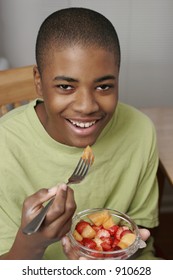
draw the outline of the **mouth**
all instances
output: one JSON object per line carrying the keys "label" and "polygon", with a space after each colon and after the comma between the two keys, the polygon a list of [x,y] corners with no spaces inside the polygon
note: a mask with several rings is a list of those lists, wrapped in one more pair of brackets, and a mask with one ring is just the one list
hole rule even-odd
{"label": "mouth", "polygon": [[89,119],[76,119],[66,118],[66,127],[70,136],[70,140],[71,138],[75,144],[76,145],[82,147],[89,145],[91,145],[95,142],[103,127],[104,121],[103,123],[104,117],[95,117],[97,118]]}
{"label": "mouth", "polygon": [[93,126],[98,121],[96,120],[92,121],[88,122],[90,121],[83,122],[85,121],[81,122],[83,121],[76,121],[69,119],[68,121],[74,126],[78,128],[89,128]]}

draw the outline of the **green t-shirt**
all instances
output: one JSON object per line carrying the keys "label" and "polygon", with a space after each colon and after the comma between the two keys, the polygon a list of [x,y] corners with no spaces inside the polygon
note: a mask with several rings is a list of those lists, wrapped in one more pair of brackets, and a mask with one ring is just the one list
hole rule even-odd
{"label": "green t-shirt", "polygon": [[[95,161],[84,181],[79,184],[70,186],[74,189],[75,198],[77,205],[77,212],[88,208],[105,207],[119,210],[129,215],[138,225],[149,228],[154,227],[158,225],[158,211],[157,207],[158,197],[158,188],[156,180],[156,173],[158,165],[158,157],[157,153],[155,131],[152,124],[147,117],[137,110],[125,104],[119,103],[112,119],[102,132],[97,141],[92,147],[95,157]],[[22,205],[25,198],[41,188],[49,188],[59,183],[67,181],[78,161],[84,149],[64,145],[57,142],[49,136],[40,122],[37,116],[34,107],[37,101],[33,101],[29,105],[25,105],[13,110],[0,119],[0,255],[6,252],[10,249],[21,221],[21,217]],[[60,250],[61,244],[54,243],[45,251],[44,259],[62,259],[64,258]]]}

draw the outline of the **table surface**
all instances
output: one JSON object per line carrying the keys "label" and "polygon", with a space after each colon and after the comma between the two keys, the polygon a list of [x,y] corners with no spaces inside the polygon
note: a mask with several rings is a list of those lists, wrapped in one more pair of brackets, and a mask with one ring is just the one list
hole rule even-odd
{"label": "table surface", "polygon": [[173,185],[173,107],[162,107],[158,108],[141,108],[141,111],[144,113],[151,119],[155,126],[157,134],[157,138],[159,154],[160,161],[163,168],[170,183]]}

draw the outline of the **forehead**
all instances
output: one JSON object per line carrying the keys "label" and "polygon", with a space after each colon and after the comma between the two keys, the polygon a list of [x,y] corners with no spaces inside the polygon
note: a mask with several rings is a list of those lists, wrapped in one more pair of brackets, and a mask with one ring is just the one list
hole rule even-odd
{"label": "forehead", "polygon": [[114,52],[111,52],[99,47],[90,47],[75,46],[71,47],[67,47],[63,49],[55,48],[49,50],[46,56],[44,66],[44,70],[48,70],[62,72],[62,74],[68,72],[72,72],[73,74],[81,72],[87,72],[89,73],[93,71],[98,72],[109,71],[107,72],[117,71],[118,67],[118,58]]}

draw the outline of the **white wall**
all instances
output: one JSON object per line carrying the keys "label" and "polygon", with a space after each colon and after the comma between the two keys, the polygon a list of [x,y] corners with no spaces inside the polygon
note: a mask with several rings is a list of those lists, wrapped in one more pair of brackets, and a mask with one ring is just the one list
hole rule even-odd
{"label": "white wall", "polygon": [[1,37],[1,48],[4,56],[8,58],[11,67],[16,67],[31,64],[35,62],[35,42],[37,33],[40,26],[42,22],[49,14],[58,9],[64,8],[69,6],[69,0],[59,0],[61,1],[53,0],[0,0],[0,22],[2,25],[0,31],[2,32]]}
{"label": "white wall", "polygon": [[0,0],[0,22],[2,25],[0,29],[1,35],[1,50],[8,59],[12,68],[34,63],[34,56],[35,40],[38,29],[41,23],[46,16],[57,9],[72,6],[76,6],[87,7],[99,11],[110,19],[117,30],[120,40],[122,52],[122,60],[120,80],[120,99],[128,103],[138,107],[147,106],[168,106],[173,105],[173,14],[173,0],[92,0],[4,0]]}

